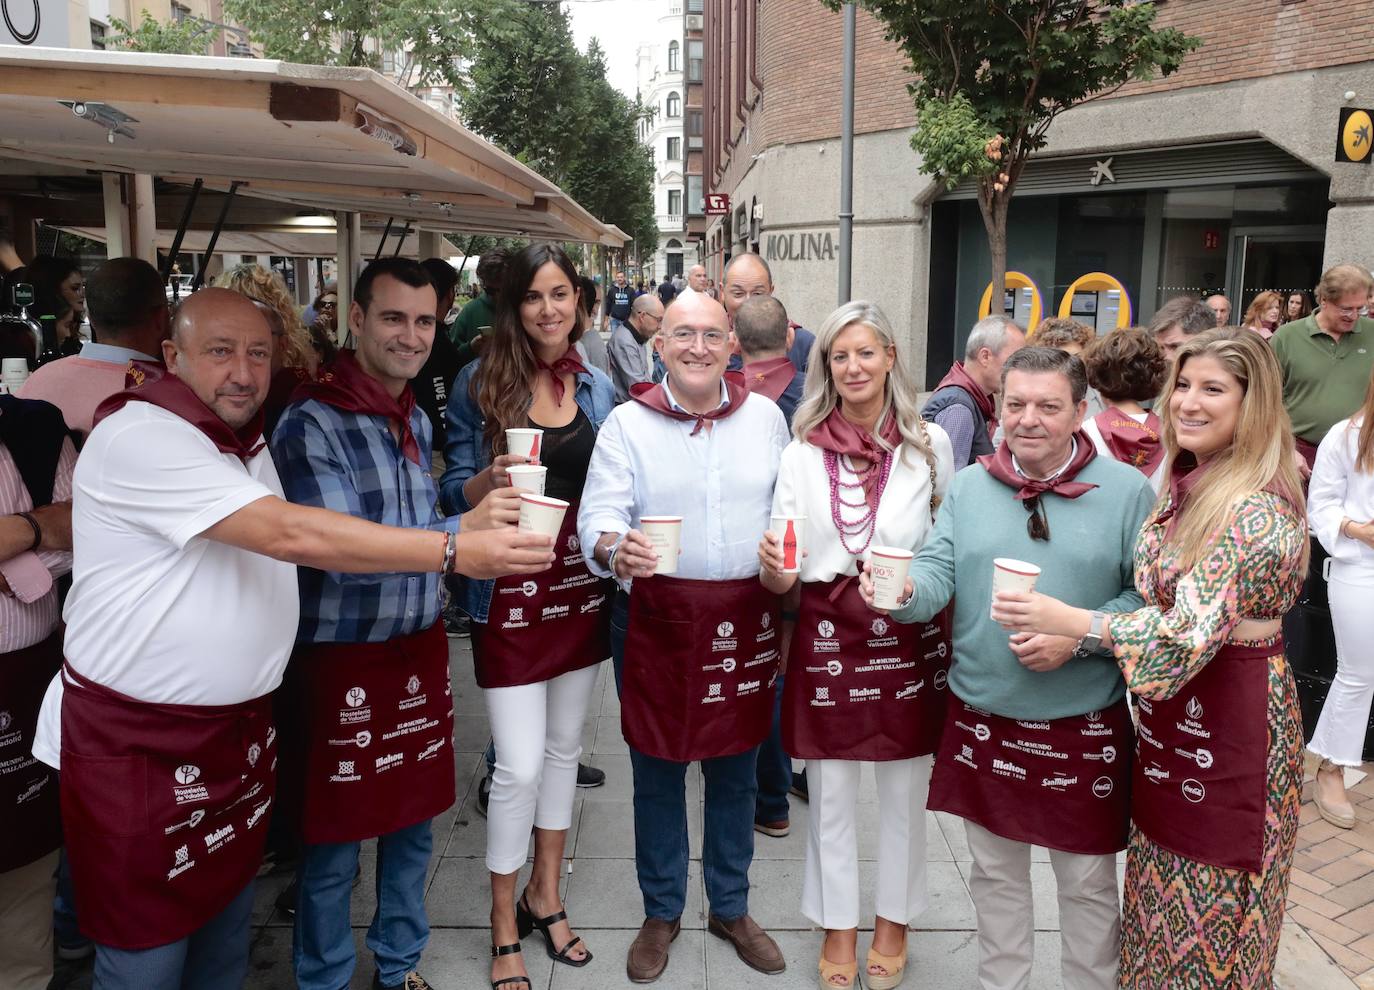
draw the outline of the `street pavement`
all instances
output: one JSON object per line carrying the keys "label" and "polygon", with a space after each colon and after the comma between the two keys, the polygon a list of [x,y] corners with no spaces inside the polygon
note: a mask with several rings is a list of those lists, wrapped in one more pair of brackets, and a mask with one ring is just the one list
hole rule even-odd
{"label": "street pavement", "polygon": [[[537,936],[525,939],[525,958],[537,990],[632,987],[625,975],[625,953],[644,916],[634,870],[630,765],[619,723],[619,707],[609,663],[604,665],[584,732],[584,760],[607,771],[605,787],[578,791],[569,835],[564,897],[572,923],[596,957],[582,969],[552,964]],[[1374,988],[1374,871],[1374,777],[1363,777],[1354,789],[1360,824],[1343,833],[1318,819],[1310,803],[1305,806],[1276,986],[1283,990]],[[488,733],[482,697],[474,682],[468,640],[450,640],[455,701],[458,804],[434,822],[435,851],[426,901],[433,931],[420,970],[437,990],[475,990],[489,985],[488,883],[484,862],[485,820],[474,807]],[[789,990],[815,987],[820,937],[800,911],[807,805],[792,797],[792,834],[782,839],[756,835],[749,907],[756,920],[778,940],[789,966],[784,974],[769,978],[743,965],[728,945],[708,934],[700,858],[702,782],[696,766],[687,776],[692,857],[687,910],[666,972],[656,985],[664,990],[731,990],[743,987]],[[911,960],[906,986],[977,990],[975,919],[967,881],[971,862],[959,820],[932,814],[927,822],[931,906],[916,922],[909,938]],[[289,877],[278,875],[258,881],[249,990],[293,990],[290,920],[272,904]],[[1031,990],[1058,989],[1058,913],[1053,872],[1043,849],[1033,853],[1035,960]],[[350,988],[369,988],[374,966],[363,939],[375,902],[371,882],[376,850],[371,842],[363,850],[363,880],[355,890],[352,917],[358,962]],[[859,834],[862,886],[871,899],[875,869],[877,803],[871,775],[866,775],[859,796],[868,814]],[[52,990],[80,990],[91,985],[89,966],[61,968]],[[866,951],[873,918],[867,917],[860,938],[860,953]]]}

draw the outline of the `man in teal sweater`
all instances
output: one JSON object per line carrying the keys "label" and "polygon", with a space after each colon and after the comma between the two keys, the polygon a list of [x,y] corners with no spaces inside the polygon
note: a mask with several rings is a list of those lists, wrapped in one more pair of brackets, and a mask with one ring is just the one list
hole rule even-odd
{"label": "man in teal sweater", "polygon": [[1042,569],[1035,588],[1101,613],[1130,611],[1144,605],[1133,581],[1133,555],[1139,531],[1154,498],[1141,472],[1097,454],[1080,427],[1085,413],[1086,375],[1080,359],[1051,348],[1027,347],[1008,358],[1002,377],[1004,444],[956,476],[929,539],[913,563],[905,602],[892,616],[900,622],[927,622],[952,599],[953,660],[947,684],[952,694],[933,773],[929,807],[963,817],[973,861],[970,886],[978,917],[981,985],[985,990],[1026,986],[1030,976],[1034,927],[1029,869],[1031,845],[1048,846],[1058,885],[1064,986],[1080,990],[1116,987],[1120,930],[1114,856],[1127,841],[1129,771],[1134,744],[1123,680],[1114,661],[1095,641],[1010,634],[990,619],[994,560],[1008,558],[1014,570],[1022,561]]}

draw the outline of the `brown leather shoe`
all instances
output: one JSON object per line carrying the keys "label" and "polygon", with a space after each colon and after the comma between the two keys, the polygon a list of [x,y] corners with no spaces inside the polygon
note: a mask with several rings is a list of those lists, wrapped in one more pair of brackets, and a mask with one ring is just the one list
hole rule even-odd
{"label": "brown leather shoe", "polygon": [[628,951],[626,968],[629,981],[639,984],[650,983],[658,979],[666,967],[669,957],[669,947],[681,931],[680,918],[670,922],[658,919],[646,918]]}
{"label": "brown leather shoe", "polygon": [[733,944],[740,959],[749,966],[763,973],[773,975],[785,971],[785,962],[781,952],[775,941],[748,915],[728,922],[711,914],[708,923],[708,929],[712,934]]}

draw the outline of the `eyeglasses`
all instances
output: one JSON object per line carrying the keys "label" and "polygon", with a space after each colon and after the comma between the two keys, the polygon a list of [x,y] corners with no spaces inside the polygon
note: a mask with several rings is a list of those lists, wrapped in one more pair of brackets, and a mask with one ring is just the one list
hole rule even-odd
{"label": "eyeglasses", "polygon": [[1338,307],[1332,306],[1333,311],[1344,317],[1349,317],[1357,315],[1361,312],[1362,307]]}
{"label": "eyeglasses", "polygon": [[337,302],[321,301],[316,308],[319,309],[337,309]]}
{"label": "eyeglasses", "polygon": [[728,333],[716,330],[696,331],[684,328],[676,328],[666,335],[675,343],[681,345],[689,345],[699,338],[708,349],[716,350],[725,346],[728,340]]}

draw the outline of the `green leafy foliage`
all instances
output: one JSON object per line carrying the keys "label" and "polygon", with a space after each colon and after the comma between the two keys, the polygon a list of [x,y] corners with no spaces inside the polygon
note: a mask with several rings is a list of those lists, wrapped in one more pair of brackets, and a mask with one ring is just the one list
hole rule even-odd
{"label": "green leafy foliage", "polygon": [[[1130,81],[1171,75],[1202,41],[1173,28],[1157,28],[1155,3],[1132,0],[857,0],[883,24],[887,38],[901,47],[914,78],[908,87],[918,111],[918,125],[910,143],[922,157],[921,172],[939,176],[951,186],[968,177],[979,180],[979,202],[992,251],[994,281],[1005,275],[1005,228],[1007,207],[1026,160],[1046,143],[1047,128],[1064,110],[1111,94]],[[837,11],[843,0],[820,0]]]}
{"label": "green leafy foliage", "polygon": [[141,10],[141,18],[137,27],[117,18],[111,18],[110,23],[115,33],[107,35],[105,40],[107,48],[144,53],[199,55],[206,55],[219,28],[195,18],[187,18],[179,22],[158,22],[146,8]]}

